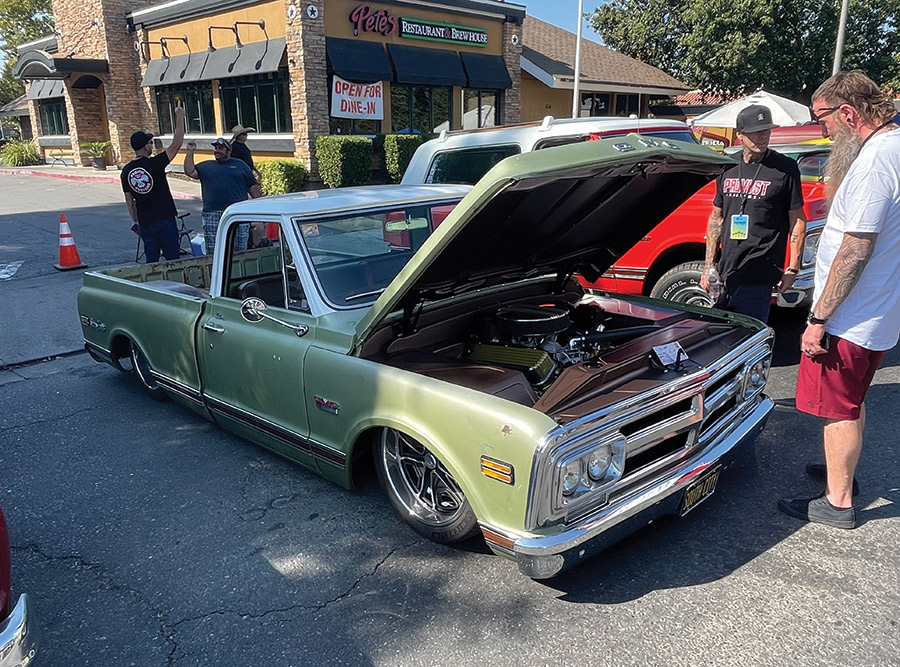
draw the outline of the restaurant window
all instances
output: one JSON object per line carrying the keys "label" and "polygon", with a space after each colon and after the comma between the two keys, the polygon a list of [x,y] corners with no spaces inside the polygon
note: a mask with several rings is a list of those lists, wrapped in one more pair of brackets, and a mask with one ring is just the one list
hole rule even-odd
{"label": "restaurant window", "polygon": [[495,126],[499,125],[500,91],[494,90],[464,89],[463,94],[463,129],[472,129]]}
{"label": "restaurant window", "polygon": [[380,134],[382,122],[380,120],[362,119],[355,119],[330,117],[330,134],[348,134],[367,135]]}
{"label": "restaurant window", "polygon": [[224,126],[227,129],[239,124],[255,128],[258,133],[291,133],[289,90],[287,70],[278,70],[277,72],[224,79],[219,81],[219,90]]}
{"label": "restaurant window", "polygon": [[639,95],[635,94],[618,94],[616,97],[616,111],[615,115],[622,117],[632,115],[639,115]]}
{"label": "restaurant window", "polygon": [[41,128],[43,135],[69,135],[69,128],[65,102],[63,98],[57,98],[49,100],[39,100],[38,105],[41,124]]}
{"label": "restaurant window", "polygon": [[581,117],[598,116],[606,116],[610,115],[610,94],[604,94],[586,93],[582,95],[582,101],[580,113]]}
{"label": "restaurant window", "polygon": [[182,102],[185,109],[185,131],[191,133],[200,133],[215,134],[216,130],[213,107],[212,83],[208,81],[167,86],[159,86],[155,88],[159,129],[161,134],[174,134],[174,111],[176,102]]}
{"label": "restaurant window", "polygon": [[391,85],[391,109],[392,131],[398,133],[430,133],[438,131],[437,127],[446,122],[449,127],[451,120],[451,89],[443,87],[432,87]]}

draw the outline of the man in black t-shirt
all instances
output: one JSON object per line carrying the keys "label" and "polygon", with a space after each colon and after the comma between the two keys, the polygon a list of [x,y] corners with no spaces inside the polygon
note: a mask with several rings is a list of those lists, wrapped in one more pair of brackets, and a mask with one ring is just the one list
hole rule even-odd
{"label": "man in black t-shirt", "polygon": [[175,109],[175,127],[172,141],[165,151],[153,156],[153,135],[140,130],[132,134],[130,142],[136,154],[136,158],[127,164],[121,172],[121,181],[127,207],[133,222],[138,224],[148,263],[159,261],[161,250],[167,260],[177,259],[180,254],[178,231],[176,221],[176,208],[167,182],[165,169],[181,148],[184,136],[184,109],[179,102]]}
{"label": "man in black t-shirt", "polygon": [[[708,273],[712,269],[721,238],[721,254],[718,264],[718,271],[724,284],[724,291],[714,306],[755,317],[765,323],[769,313],[772,289],[778,284],[781,291],[789,289],[798,271],[804,243],[806,226],[799,168],[795,161],[768,148],[773,123],[770,110],[764,106],[752,104],[738,114],[736,128],[742,142],[742,153],[738,164],[720,176],[708,226],[705,264],[700,286],[709,291]],[[788,238],[790,242],[790,260],[784,265]]]}

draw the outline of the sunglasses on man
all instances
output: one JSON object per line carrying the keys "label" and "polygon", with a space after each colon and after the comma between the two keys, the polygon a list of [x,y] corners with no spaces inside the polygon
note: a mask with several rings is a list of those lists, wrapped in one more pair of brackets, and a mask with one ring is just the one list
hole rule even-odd
{"label": "sunglasses on man", "polygon": [[828,107],[817,110],[813,109],[812,111],[813,117],[816,122],[821,122],[825,118],[829,116],[839,109],[841,105],[837,105],[839,106]]}

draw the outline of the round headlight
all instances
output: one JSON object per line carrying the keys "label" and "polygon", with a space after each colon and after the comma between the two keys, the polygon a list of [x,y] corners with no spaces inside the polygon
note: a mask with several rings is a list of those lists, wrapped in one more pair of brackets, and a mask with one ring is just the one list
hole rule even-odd
{"label": "round headlight", "polygon": [[818,233],[813,235],[808,235],[805,239],[802,257],[802,266],[810,266],[815,263],[820,236]]}
{"label": "round headlight", "polygon": [[592,480],[597,481],[602,480],[606,474],[612,461],[612,453],[609,445],[605,445],[592,452],[588,460],[588,475]]}
{"label": "round headlight", "polygon": [[566,465],[563,476],[562,487],[563,495],[568,496],[573,494],[577,489],[581,481],[583,468],[581,459],[576,459]]}
{"label": "round headlight", "polygon": [[766,383],[768,366],[765,360],[760,360],[751,367],[749,380],[751,387],[759,387]]}

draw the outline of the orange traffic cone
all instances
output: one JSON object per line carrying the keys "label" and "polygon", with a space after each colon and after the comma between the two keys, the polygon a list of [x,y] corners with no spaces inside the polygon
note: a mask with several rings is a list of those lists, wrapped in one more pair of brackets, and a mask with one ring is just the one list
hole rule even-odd
{"label": "orange traffic cone", "polygon": [[59,229],[59,263],[54,265],[56,269],[61,271],[86,268],[86,264],[82,263],[69,227],[65,214],[60,214]]}

